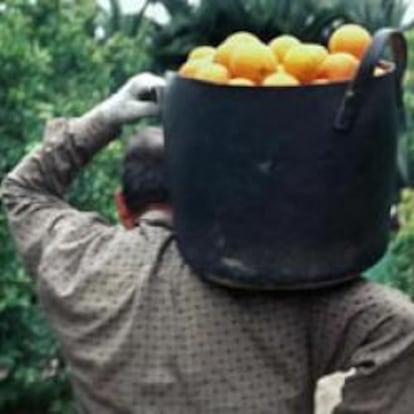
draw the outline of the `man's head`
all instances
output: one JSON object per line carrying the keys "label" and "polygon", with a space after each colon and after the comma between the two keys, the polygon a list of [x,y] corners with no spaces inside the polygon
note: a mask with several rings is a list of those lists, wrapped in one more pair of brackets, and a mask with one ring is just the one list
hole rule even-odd
{"label": "man's head", "polygon": [[130,228],[134,227],[136,219],[148,210],[152,209],[169,210],[169,195],[166,183],[164,156],[164,137],[161,129],[154,127],[148,127],[132,138],[126,150],[123,162],[122,183],[122,190],[116,193],[116,203],[120,219],[126,228]]}

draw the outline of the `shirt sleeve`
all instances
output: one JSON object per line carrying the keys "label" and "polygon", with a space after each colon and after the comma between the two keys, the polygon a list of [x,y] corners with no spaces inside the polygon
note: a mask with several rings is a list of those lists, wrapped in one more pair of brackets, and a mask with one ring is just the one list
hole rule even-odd
{"label": "shirt sleeve", "polygon": [[97,214],[78,211],[67,203],[64,197],[74,177],[86,163],[120,131],[109,126],[96,115],[92,116],[86,115],[82,118],[64,119],[56,119],[47,124],[43,143],[23,159],[6,177],[2,186],[2,198],[8,218],[10,228],[28,272],[33,278],[37,278],[42,260],[46,250],[55,247],[63,237],[67,242],[73,234],[73,241],[81,239],[85,236],[107,231],[110,226]]}

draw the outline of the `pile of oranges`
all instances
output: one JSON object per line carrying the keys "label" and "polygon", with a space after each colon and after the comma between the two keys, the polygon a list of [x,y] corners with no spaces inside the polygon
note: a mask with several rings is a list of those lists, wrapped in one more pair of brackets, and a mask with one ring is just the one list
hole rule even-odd
{"label": "pile of oranges", "polygon": [[[242,86],[290,86],[336,82],[352,79],[358,69],[361,59],[373,40],[370,34],[364,27],[354,24],[348,24],[340,27],[330,37],[327,48],[319,44],[303,43],[295,37],[290,35],[281,35],[266,44],[253,34],[248,32],[238,32],[231,35],[217,47],[205,46],[198,46],[189,53],[187,61],[179,68],[179,76],[215,83]],[[385,72],[381,68],[377,68],[375,74],[380,75]]]}

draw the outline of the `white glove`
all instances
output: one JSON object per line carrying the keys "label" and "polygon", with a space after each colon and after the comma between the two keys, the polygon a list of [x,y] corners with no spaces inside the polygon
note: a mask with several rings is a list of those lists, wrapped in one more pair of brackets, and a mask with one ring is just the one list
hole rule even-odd
{"label": "white glove", "polygon": [[150,73],[142,73],[131,78],[114,94],[97,106],[93,111],[98,113],[111,125],[119,127],[126,123],[131,123],[138,120],[143,117],[157,115],[160,111],[159,104],[145,99],[145,95],[151,94],[152,89],[165,86],[165,80]]}

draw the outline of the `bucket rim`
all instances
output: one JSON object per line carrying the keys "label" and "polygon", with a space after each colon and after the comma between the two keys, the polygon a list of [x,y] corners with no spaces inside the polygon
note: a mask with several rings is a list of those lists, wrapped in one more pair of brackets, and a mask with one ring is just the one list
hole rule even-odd
{"label": "bucket rim", "polygon": [[[246,86],[222,84],[182,76],[176,71],[169,71],[167,74],[167,83],[177,82],[197,85],[207,87],[210,89],[235,90],[239,91],[242,90],[250,91],[265,90],[273,91],[278,90],[290,90],[295,91],[308,89],[347,87],[353,82],[354,78],[349,80],[339,81],[331,81],[327,83],[319,84],[312,83],[308,84],[293,85],[264,86],[260,85]],[[396,72],[396,63],[386,60],[381,60],[377,66],[386,72],[377,76],[373,76],[371,80],[382,80],[391,76]]]}

